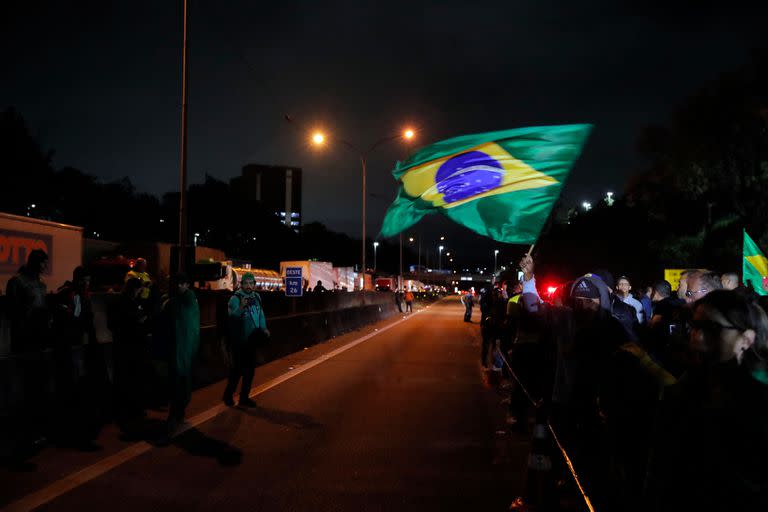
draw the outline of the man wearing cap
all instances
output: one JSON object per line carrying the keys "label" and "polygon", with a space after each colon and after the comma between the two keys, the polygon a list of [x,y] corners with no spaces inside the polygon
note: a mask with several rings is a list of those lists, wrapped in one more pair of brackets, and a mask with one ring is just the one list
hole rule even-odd
{"label": "man wearing cap", "polygon": [[224,403],[230,407],[234,405],[233,395],[240,380],[242,379],[238,405],[245,407],[252,407],[256,405],[249,397],[256,364],[256,353],[262,341],[269,337],[270,333],[267,329],[265,317],[260,296],[255,290],[255,279],[253,273],[245,273],[241,280],[241,288],[229,299],[228,314],[230,322],[230,333],[229,337],[232,362],[228,382],[223,397]]}
{"label": "man wearing cap", "polygon": [[524,274],[523,284],[522,307],[539,318],[539,324],[546,327],[549,332],[544,334],[556,341],[557,349],[555,375],[552,396],[552,401],[558,416],[568,430],[575,433],[576,425],[594,418],[597,410],[597,400],[603,362],[622,344],[633,339],[631,335],[611,313],[611,291],[601,278],[588,274],[576,279],[570,287],[568,301],[570,306],[555,306],[541,302],[536,286],[533,259],[527,254],[520,262],[520,267]]}

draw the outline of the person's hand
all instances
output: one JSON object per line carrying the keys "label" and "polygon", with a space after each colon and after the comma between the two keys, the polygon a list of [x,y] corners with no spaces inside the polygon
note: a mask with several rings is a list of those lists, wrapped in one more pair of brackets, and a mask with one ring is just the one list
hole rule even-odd
{"label": "person's hand", "polygon": [[271,334],[269,330],[265,328],[264,330],[263,328],[263,332],[266,337],[269,338],[271,337]]}
{"label": "person's hand", "polygon": [[250,307],[250,299],[245,297],[241,297],[240,306],[241,309],[246,309],[249,305]]}
{"label": "person's hand", "polygon": [[519,265],[525,276],[526,281],[531,279],[533,275],[534,267],[534,260],[530,254],[525,254],[521,259]]}

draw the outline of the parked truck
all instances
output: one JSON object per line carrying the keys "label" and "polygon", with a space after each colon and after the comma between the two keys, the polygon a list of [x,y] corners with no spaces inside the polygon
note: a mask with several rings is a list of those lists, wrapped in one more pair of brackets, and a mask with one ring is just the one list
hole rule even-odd
{"label": "parked truck", "polygon": [[48,269],[42,277],[50,291],[55,291],[72,277],[73,269],[82,264],[83,250],[83,228],[54,222],[0,212],[0,289],[5,291],[8,280],[16,274],[21,266],[25,264],[31,250],[43,249],[49,256]]}
{"label": "parked truck", "polygon": [[303,285],[304,289],[316,287],[318,281],[322,282],[323,286],[328,290],[334,290],[336,286],[336,274],[332,265],[330,262],[310,261],[304,260],[302,261],[284,261],[280,263],[280,276],[284,279],[286,275],[285,270],[288,267],[301,267],[302,271]]}

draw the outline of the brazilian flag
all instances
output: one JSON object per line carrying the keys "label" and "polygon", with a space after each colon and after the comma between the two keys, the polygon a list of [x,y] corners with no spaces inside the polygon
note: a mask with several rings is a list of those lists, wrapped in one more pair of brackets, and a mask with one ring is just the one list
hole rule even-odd
{"label": "brazilian flag", "polygon": [[404,162],[398,162],[392,174],[400,183],[398,195],[388,210],[381,231],[382,236],[391,237],[417,223],[424,215],[438,211],[475,232],[501,242],[527,244],[535,242],[591,129],[591,124],[531,127],[455,137],[420,149]]}
{"label": "brazilian flag", "polygon": [[765,283],[768,276],[768,260],[757,245],[747,233],[745,229],[743,235],[743,282],[745,286],[750,287],[759,295],[768,295],[768,290],[766,290]]}

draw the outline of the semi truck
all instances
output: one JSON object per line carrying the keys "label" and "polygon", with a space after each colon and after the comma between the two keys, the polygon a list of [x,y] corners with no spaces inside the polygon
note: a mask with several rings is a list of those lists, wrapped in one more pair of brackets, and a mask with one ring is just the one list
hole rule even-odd
{"label": "semi truck", "polygon": [[302,267],[303,289],[314,288],[319,280],[327,290],[335,290],[337,282],[337,277],[331,262],[326,262],[306,260],[300,261],[284,261],[280,263],[280,276],[284,279],[286,275],[285,269],[288,267]]}
{"label": "semi truck", "polygon": [[49,258],[47,271],[42,277],[49,291],[55,291],[71,278],[75,267],[82,265],[83,251],[83,228],[39,219],[0,212],[0,289],[5,290],[9,279],[14,276],[22,265],[26,264],[27,257],[32,250],[41,249],[46,252]]}

